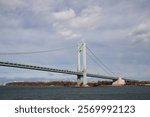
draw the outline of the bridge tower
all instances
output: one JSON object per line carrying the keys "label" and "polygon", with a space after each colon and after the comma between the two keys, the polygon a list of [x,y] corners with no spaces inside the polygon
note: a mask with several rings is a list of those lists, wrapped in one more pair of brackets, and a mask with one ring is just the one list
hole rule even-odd
{"label": "bridge tower", "polygon": [[[87,70],[86,66],[87,68],[86,63],[86,43],[84,42],[82,42],[78,44],[78,48],[77,53],[78,57],[77,62],[77,72],[82,72],[83,73],[81,77],[81,75],[77,75],[77,85],[80,86],[81,86],[81,78],[83,75],[83,87],[86,87],[87,85],[87,77],[86,79],[87,74]],[[82,65],[81,67],[81,63],[82,61]],[[82,56],[82,60],[81,58]]]}

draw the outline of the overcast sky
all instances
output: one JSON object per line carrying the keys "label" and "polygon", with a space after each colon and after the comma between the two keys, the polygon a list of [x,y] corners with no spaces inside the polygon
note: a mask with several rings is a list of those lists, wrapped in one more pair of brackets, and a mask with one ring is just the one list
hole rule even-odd
{"label": "overcast sky", "polygon": [[[76,70],[77,59],[76,46],[79,42],[84,40],[92,51],[115,73],[119,76],[119,75],[127,77],[131,79],[150,80],[150,0],[0,0],[0,53],[10,52],[35,51],[48,50],[60,48],[66,48],[62,51],[30,55],[0,55],[0,61],[8,61],[29,64],[74,70]],[[32,80],[49,80],[62,79],[60,80],[75,78],[72,80],[76,80],[75,76],[66,75],[35,71],[10,68],[0,67],[0,82]],[[106,74],[88,58],[87,63],[88,71],[94,73]]]}

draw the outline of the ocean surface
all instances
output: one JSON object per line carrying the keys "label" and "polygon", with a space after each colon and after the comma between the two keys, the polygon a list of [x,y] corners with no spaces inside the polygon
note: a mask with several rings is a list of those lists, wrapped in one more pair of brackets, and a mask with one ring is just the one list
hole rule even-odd
{"label": "ocean surface", "polygon": [[150,100],[150,86],[124,86],[118,87],[110,86],[92,87],[85,88],[73,87],[49,87],[43,86],[45,87],[35,86],[0,86],[0,100]]}

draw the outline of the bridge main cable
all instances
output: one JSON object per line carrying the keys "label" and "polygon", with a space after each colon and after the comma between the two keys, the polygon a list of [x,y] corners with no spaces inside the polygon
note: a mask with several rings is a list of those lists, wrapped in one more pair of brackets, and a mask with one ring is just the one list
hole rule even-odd
{"label": "bridge main cable", "polygon": [[28,54],[32,54],[45,53],[57,51],[61,51],[65,49],[64,48],[60,48],[58,49],[48,50],[38,51],[24,52],[8,52],[0,53],[0,55],[21,55]]}
{"label": "bridge main cable", "polygon": [[[100,58],[99,59],[89,47],[86,48],[89,50],[90,53],[94,56],[92,57],[88,54],[89,57],[101,68],[107,73],[114,76],[117,77],[117,75],[112,71],[104,64],[104,62],[102,62],[102,60],[100,60]],[[93,58],[93,57],[95,57]],[[94,59],[94,58],[96,58]],[[101,66],[101,65],[103,65]],[[104,66],[102,67],[102,66]]]}

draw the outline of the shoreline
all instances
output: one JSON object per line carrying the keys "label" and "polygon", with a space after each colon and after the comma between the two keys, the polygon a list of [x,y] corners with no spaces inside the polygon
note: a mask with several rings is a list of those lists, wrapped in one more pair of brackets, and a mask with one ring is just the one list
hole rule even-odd
{"label": "shoreline", "polygon": [[[0,85],[1,86],[42,86],[57,87],[83,87],[82,84],[79,86],[77,86],[77,82],[67,81],[54,81],[50,82],[13,82],[7,83],[4,85]],[[88,87],[93,87],[108,86],[113,86],[112,83],[114,82],[110,81],[100,81],[96,82],[89,82],[87,83]],[[139,82],[135,81],[137,82],[126,82],[126,84],[124,85],[118,85],[121,86],[150,86],[150,81],[137,81]]]}

